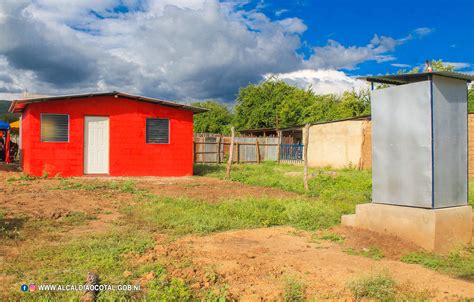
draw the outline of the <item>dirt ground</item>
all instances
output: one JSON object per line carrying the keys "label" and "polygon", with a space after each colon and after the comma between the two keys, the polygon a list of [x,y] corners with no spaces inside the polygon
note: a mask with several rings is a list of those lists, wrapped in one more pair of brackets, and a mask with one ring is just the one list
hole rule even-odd
{"label": "dirt ground", "polygon": [[[231,231],[205,236],[189,236],[169,244],[161,237],[155,249],[145,256],[142,261],[164,257],[173,257],[179,259],[190,259],[199,270],[176,268],[173,272],[176,276],[187,277],[191,274],[202,281],[194,286],[205,287],[208,280],[201,274],[211,267],[230,287],[231,297],[245,301],[282,300],[285,276],[293,276],[303,280],[307,287],[306,295],[322,299],[350,300],[350,295],[345,286],[348,281],[365,274],[377,272],[388,272],[397,282],[411,291],[429,293],[432,299],[453,301],[463,297],[474,297],[474,283],[453,278],[424,268],[420,266],[408,264],[395,260],[397,255],[417,250],[418,248],[395,237],[379,235],[343,227],[334,228],[333,232],[345,235],[346,239],[342,244],[326,241],[314,242],[310,233],[296,230],[290,227],[275,227],[258,229]],[[387,257],[381,260],[373,260],[366,257],[349,255],[343,251],[348,248],[369,247],[379,246]]]}
{"label": "dirt ground", "polygon": [[[215,272],[221,282],[229,285],[228,289],[232,298],[245,301],[282,300],[285,280],[289,275],[305,281],[307,295],[323,299],[340,300],[351,299],[346,286],[347,282],[366,273],[384,271],[390,273],[399,284],[420,292],[428,292],[433,299],[451,301],[463,297],[474,297],[474,283],[429,270],[417,265],[406,264],[399,261],[400,256],[419,248],[397,238],[339,226],[330,231],[345,237],[344,241],[339,243],[315,238],[315,234],[286,227],[279,227],[231,231],[202,236],[188,236],[172,241],[164,234],[156,234],[156,247],[134,261],[143,262],[161,259],[166,263],[192,262],[192,267],[169,266],[170,275],[196,281],[192,288],[204,288],[210,286],[209,270]],[[87,232],[104,230],[120,217],[119,207],[134,201],[131,195],[115,193],[106,189],[90,191],[80,190],[51,190],[60,184],[59,180],[40,179],[27,181],[7,182],[9,178],[21,176],[17,171],[0,171],[0,209],[9,217],[25,216],[35,219],[62,219],[74,211],[97,215],[87,225],[67,230],[67,236]],[[133,179],[139,188],[145,188],[158,195],[169,197],[188,197],[212,202],[216,202],[230,196],[243,198],[257,196],[290,197],[298,195],[280,190],[250,186],[238,183],[203,177],[169,178],[146,177]],[[12,245],[0,244],[0,261],[7,263],[22,251],[22,244],[35,244],[34,240]],[[348,248],[363,249],[377,246],[386,256],[380,260],[345,253]],[[79,182],[96,182],[91,178],[77,178]],[[6,276],[0,276],[0,282],[8,284]],[[114,180],[114,178],[103,178],[100,180]]]}

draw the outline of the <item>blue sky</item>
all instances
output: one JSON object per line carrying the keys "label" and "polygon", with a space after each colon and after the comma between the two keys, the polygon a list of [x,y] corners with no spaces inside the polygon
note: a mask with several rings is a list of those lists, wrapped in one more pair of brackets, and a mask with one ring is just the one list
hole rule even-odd
{"label": "blue sky", "polygon": [[[472,68],[466,67],[463,71],[472,71],[474,64],[474,1],[468,0],[410,0],[384,1],[362,0],[355,1],[349,0],[313,0],[287,1],[276,0],[272,1],[255,1],[248,5],[258,5],[262,11],[276,19],[283,17],[297,17],[302,19],[308,28],[301,38],[311,45],[325,46],[328,39],[333,39],[344,45],[366,45],[374,34],[382,35],[396,38],[404,38],[417,28],[426,28],[432,31],[422,38],[399,46],[394,53],[396,60],[383,63],[377,63],[372,61],[361,64],[358,70],[349,72],[359,74],[395,72],[400,68],[390,64],[407,64],[413,67],[424,63],[425,59],[441,59],[447,62],[457,62],[470,64]],[[307,50],[302,49],[307,56]]]}
{"label": "blue sky", "polygon": [[474,1],[468,0],[405,0],[397,1],[341,0],[297,1],[239,0],[222,1],[214,0],[72,0],[65,6],[63,0],[19,0],[15,1],[0,1],[0,98],[15,99],[25,92],[47,95],[116,90],[164,99],[186,102],[211,99],[232,103],[241,87],[275,76],[291,84],[306,88],[310,87],[316,94],[341,93],[346,90],[359,89],[366,86],[354,78],[359,75],[393,73],[402,68],[408,69],[422,65],[426,59],[441,59],[454,65],[458,71],[474,73]]}

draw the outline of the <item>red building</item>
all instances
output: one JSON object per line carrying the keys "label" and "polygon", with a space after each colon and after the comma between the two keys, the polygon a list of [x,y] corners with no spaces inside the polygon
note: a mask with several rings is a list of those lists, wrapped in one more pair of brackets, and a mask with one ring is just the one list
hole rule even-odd
{"label": "red building", "polygon": [[207,111],[206,109],[117,92],[48,97],[13,101],[10,112],[21,113],[20,141],[21,163],[24,172],[31,175],[68,176],[78,176],[88,174],[102,174],[114,176],[176,176],[193,175],[193,114]]}

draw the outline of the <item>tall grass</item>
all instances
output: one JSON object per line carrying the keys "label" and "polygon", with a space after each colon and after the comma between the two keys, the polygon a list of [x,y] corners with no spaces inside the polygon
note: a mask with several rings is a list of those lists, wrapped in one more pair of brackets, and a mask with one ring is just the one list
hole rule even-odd
{"label": "tall grass", "polygon": [[166,231],[176,235],[183,235],[192,233],[199,234],[236,229],[276,226],[281,225],[288,225],[307,230],[313,230],[330,227],[338,223],[344,208],[338,208],[319,201],[312,201],[301,199],[290,199],[250,198],[238,200],[231,200],[215,204],[206,203],[186,198],[163,198],[155,196],[149,196],[139,204],[127,207],[122,210],[129,221],[162,231]]}

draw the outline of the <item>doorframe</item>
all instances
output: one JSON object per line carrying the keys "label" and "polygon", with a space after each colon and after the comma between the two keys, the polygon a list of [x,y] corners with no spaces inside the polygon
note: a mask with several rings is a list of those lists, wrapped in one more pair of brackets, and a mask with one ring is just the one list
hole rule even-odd
{"label": "doorframe", "polygon": [[[83,158],[82,163],[83,161],[83,175],[110,175],[110,151],[111,147],[110,140],[110,116],[108,115],[94,115],[88,114],[83,116],[83,142],[82,146],[83,154]],[[85,163],[86,155],[86,118],[88,117],[104,117],[108,118],[108,162],[107,173],[91,174],[93,173],[86,173],[86,161]]]}

